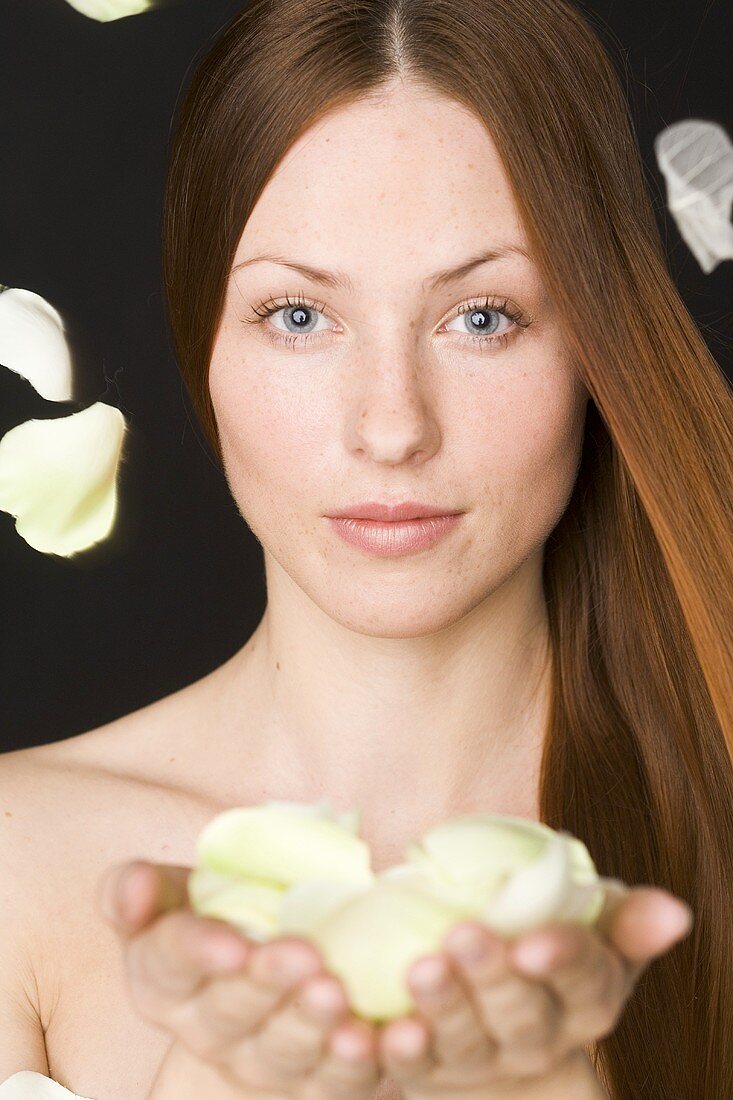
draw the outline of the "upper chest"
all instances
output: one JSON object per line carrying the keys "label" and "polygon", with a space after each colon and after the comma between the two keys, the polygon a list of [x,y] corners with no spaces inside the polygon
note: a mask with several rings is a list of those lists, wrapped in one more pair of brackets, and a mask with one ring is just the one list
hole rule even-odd
{"label": "upper chest", "polygon": [[[33,815],[39,876],[35,889],[43,919],[39,921],[34,961],[50,1076],[76,1094],[96,1100],[140,1100],[147,1096],[173,1036],[148,1022],[136,1010],[126,984],[123,941],[98,911],[99,887],[110,867],[133,859],[194,866],[196,836],[219,809],[155,786],[72,769],[41,768],[42,780],[34,782]],[[400,1100],[401,1093],[382,1087],[377,1094],[378,1100]]]}
{"label": "upper chest", "polygon": [[[39,884],[39,897],[45,916],[38,960],[38,983],[50,1075],[73,1092],[93,1100],[136,1100],[147,1096],[172,1036],[144,1020],[135,1009],[126,985],[123,946],[118,935],[97,910],[100,881],[112,865],[135,859],[194,866],[196,837],[207,822],[223,807],[153,782],[73,766],[58,768],[58,750],[52,767],[43,769],[43,782],[35,785],[34,812],[43,849],[44,882]],[[382,844],[376,849],[372,843],[374,869],[400,862],[401,850],[398,844]],[[525,803],[491,809],[534,817],[533,791],[526,791]],[[384,1084],[375,1100],[399,1100],[399,1091]],[[255,790],[242,804],[260,801]]]}
{"label": "upper chest", "polygon": [[[168,829],[159,816],[151,820],[147,841],[140,833],[141,820],[138,812],[135,829],[136,840],[125,839],[118,831],[100,832],[95,841],[96,858],[83,858],[74,870],[72,888],[59,899],[53,934],[46,945],[44,972],[47,978],[41,991],[42,1008],[47,1019],[45,1036],[50,1076],[76,1094],[96,1100],[142,1100],[147,1096],[171,1041],[171,1035],[145,1021],[136,1011],[126,986],[122,942],[97,911],[95,900],[103,875],[111,864],[137,858],[188,865],[194,864],[194,841],[200,827],[187,828],[185,836],[179,835],[180,824],[172,814]],[[393,1081],[384,1078],[373,1100],[403,1100],[403,1093]],[[380,853],[380,863],[389,862],[387,853]]]}

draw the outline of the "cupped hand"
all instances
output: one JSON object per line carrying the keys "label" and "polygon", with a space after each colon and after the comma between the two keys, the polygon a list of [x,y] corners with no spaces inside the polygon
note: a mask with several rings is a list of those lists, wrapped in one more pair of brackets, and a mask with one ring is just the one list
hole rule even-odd
{"label": "cupped hand", "polygon": [[197,1058],[217,1069],[225,1082],[262,1097],[292,1097],[301,1100],[372,1100],[379,1078],[375,1028],[351,1013],[342,983],[326,970],[316,946],[294,935],[262,943],[253,942],[222,921],[193,914],[187,892],[188,867],[133,861],[115,867],[102,881],[99,909],[123,941],[125,976],[134,1005],[143,1018],[165,1030]]}
{"label": "cupped hand", "polygon": [[[684,901],[657,887],[627,887],[616,879],[605,881],[605,906],[594,928],[568,923],[551,923],[509,943],[477,921],[464,921],[452,927],[443,939],[443,951],[416,959],[407,972],[407,982],[418,1009],[377,1029],[379,1060],[385,1071],[399,1084],[406,1100],[474,1100],[526,1095],[521,1086],[551,1077],[558,1067],[571,1064],[579,1054],[592,1071],[583,1047],[613,1032],[638,978],[649,963],[687,935],[692,925],[692,912]],[[532,1095],[544,1095],[539,1087]]]}

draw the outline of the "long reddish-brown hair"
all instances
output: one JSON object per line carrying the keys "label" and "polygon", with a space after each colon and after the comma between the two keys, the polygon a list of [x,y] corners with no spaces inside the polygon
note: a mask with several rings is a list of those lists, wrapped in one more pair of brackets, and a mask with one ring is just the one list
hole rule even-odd
{"label": "long reddish-brown hair", "polygon": [[547,541],[543,569],[552,645],[553,689],[541,771],[541,820],[584,839],[602,875],[664,887],[689,902],[696,918],[692,934],[647,968],[615,1029],[590,1050],[614,1100],[722,1100],[733,1096],[733,456],[733,395],[671,279],[646,184],[630,111],[612,61],[590,21],[563,0],[348,0],[254,0],[229,24],[201,61],[180,104],[171,146],[163,225],[164,279],[174,348],[193,405],[220,464],[222,459],[207,373],[237,243],[263,187],[294,140],[328,112],[407,80],[458,101],[483,120],[499,150],[536,263],[557,309],[572,360],[590,394],[581,463],[569,505]]}

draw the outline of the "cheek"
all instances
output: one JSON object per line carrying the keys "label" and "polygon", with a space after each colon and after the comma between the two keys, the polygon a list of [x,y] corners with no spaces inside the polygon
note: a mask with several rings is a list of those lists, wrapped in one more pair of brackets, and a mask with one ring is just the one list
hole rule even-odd
{"label": "cheek", "polygon": [[304,485],[304,479],[316,464],[316,458],[308,458],[309,440],[316,440],[317,434],[306,418],[311,415],[314,407],[310,398],[303,393],[302,385],[269,385],[262,371],[241,361],[234,362],[224,353],[213,357],[209,377],[209,389],[218,427],[227,481],[241,513],[256,534],[265,518],[265,527],[279,514],[286,522],[290,502],[295,513]]}
{"label": "cheek", "polygon": [[522,559],[545,541],[563,514],[575,483],[582,447],[587,395],[571,376],[551,374],[533,387],[527,383],[514,395],[508,393],[484,411],[483,423],[473,427],[476,480],[474,484],[483,503],[491,540],[496,545],[498,523],[503,527],[501,542]]}

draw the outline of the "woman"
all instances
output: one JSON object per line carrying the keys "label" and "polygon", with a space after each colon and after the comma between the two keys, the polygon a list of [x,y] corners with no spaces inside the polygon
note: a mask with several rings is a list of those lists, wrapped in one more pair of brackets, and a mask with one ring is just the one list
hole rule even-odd
{"label": "woman", "polygon": [[[605,937],[537,934],[559,956],[533,979],[488,936],[483,938],[505,1006],[494,1005],[489,1036],[468,1009],[472,976],[454,956],[444,990],[419,1000],[423,1016],[396,1022],[378,1045],[389,1075],[377,1096],[501,1098],[607,1095],[716,1100],[733,1092],[733,1053],[724,1041],[732,991],[733,748],[733,399],[667,271],[621,87],[588,23],[562,0],[398,3],[277,0],[250,4],[226,29],[196,72],[183,104],[173,145],[164,220],[164,267],[174,345],[189,392],[239,509],[264,548],[269,605],[254,635],[232,659],[156,711],[155,736],[139,722],[93,743],[98,767],[135,745],[136,778],[197,794],[210,811],[274,798],[331,799],[340,810],[358,806],[377,870],[399,860],[407,841],[440,819],[476,811],[520,814],[583,838],[601,872],[638,888],[608,904]],[[376,1035],[346,1017],[337,982],[315,982],[332,1007],[308,1017],[306,977],[319,961],[299,943],[302,971],[277,972],[276,956],[185,912],[186,858],[164,869],[153,855],[126,892],[112,874],[105,914],[122,938],[135,1007],[173,1043],[149,1096],[226,1095],[321,1097],[374,1095]],[[264,1013],[290,998],[269,1036],[232,1058],[209,999],[192,997],[209,967],[203,932],[235,949],[249,976],[206,986],[240,1026],[256,989]],[[343,509],[364,517],[368,501],[458,518],[379,526],[331,518]],[[542,1020],[556,1036],[559,1019],[575,1045],[536,1041]],[[316,1090],[306,1094],[305,1075],[323,1053]],[[691,908],[695,926],[677,920],[677,898]]]}

